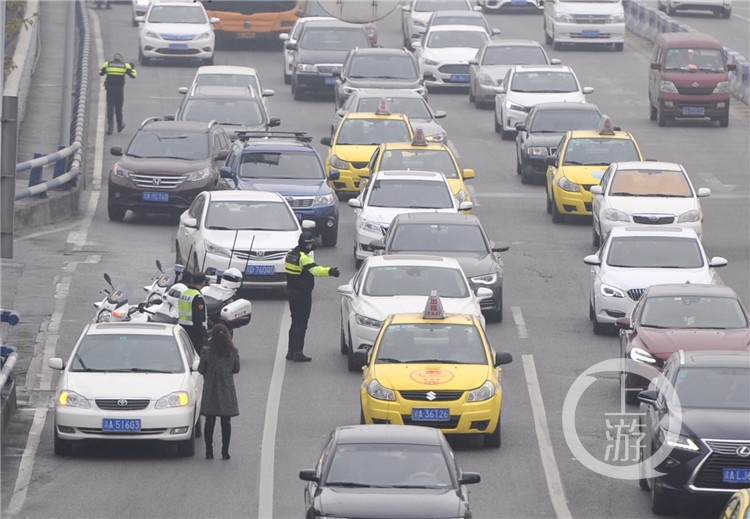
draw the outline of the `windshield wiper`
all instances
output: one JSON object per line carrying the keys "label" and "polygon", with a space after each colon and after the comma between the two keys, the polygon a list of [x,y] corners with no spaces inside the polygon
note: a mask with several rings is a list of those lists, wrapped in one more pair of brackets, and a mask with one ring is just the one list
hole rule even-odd
{"label": "windshield wiper", "polygon": [[378,357],[376,362],[379,363],[403,363],[403,361],[398,359],[386,357]]}
{"label": "windshield wiper", "polygon": [[564,161],[563,165],[585,165],[581,162],[575,161],[571,161],[565,160],[567,161]]}
{"label": "windshield wiper", "polygon": [[121,368],[117,369],[101,370],[107,372],[121,372],[144,373],[172,373],[172,371],[144,368],[133,367],[131,368]]}
{"label": "windshield wiper", "polygon": [[369,488],[373,486],[369,484],[350,482],[326,482],[325,486],[334,486],[352,488]]}

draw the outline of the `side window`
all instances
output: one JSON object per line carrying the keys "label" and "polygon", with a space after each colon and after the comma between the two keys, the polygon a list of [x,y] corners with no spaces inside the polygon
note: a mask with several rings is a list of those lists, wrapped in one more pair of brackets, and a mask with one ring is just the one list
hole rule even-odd
{"label": "side window", "polygon": [[322,474],[322,461],[329,458],[333,447],[333,435],[331,434],[328,439],[319,457],[315,467],[316,475],[320,478]]}
{"label": "side window", "polygon": [[370,172],[371,176],[375,170],[374,169],[377,163],[378,159],[380,155],[380,148],[377,148],[373,153],[369,163],[368,164],[368,168]]}
{"label": "side window", "polygon": [[352,285],[354,289],[355,293],[359,293],[361,289],[361,284],[363,279],[362,270],[364,269],[358,269],[352,281]]}
{"label": "side window", "polygon": [[607,169],[603,175],[599,185],[601,185],[604,192],[608,191],[607,190],[608,185],[612,176],[613,171],[613,167],[611,166],[607,168]]}
{"label": "side window", "polygon": [[237,155],[237,149],[234,147],[232,147],[226,160],[225,165],[231,168],[234,173],[235,169],[235,165],[237,160],[238,153]]}
{"label": "side window", "polygon": [[659,62],[661,57],[661,46],[658,44],[654,47],[651,59],[652,62]]}
{"label": "side window", "polygon": [[202,214],[205,203],[205,197],[200,196],[195,199],[189,210],[190,216],[195,218],[199,220]]}
{"label": "side window", "polygon": [[181,347],[185,353],[186,358],[188,363],[188,369],[190,369],[197,355],[190,339],[185,330],[181,326],[178,333],[179,340]]}
{"label": "side window", "polygon": [[212,149],[213,156],[212,158],[215,162],[220,151],[227,149],[222,145],[224,144],[221,138],[220,134],[216,133],[213,137],[213,151]]}

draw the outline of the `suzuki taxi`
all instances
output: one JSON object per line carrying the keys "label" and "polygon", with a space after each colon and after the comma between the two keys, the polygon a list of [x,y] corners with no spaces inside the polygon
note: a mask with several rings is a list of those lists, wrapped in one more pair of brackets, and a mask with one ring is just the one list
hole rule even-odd
{"label": "suzuki taxi", "polygon": [[609,117],[603,116],[597,131],[581,130],[567,132],[558,145],[555,155],[546,157],[547,170],[546,179],[546,210],[552,217],[553,223],[562,223],[567,215],[576,215],[591,216],[593,195],[589,192],[591,187],[598,184],[610,163],[626,161],[643,161],[644,159],[633,135],[613,127]]}
{"label": "suzuki taxi", "polygon": [[353,360],[363,367],[364,379],[360,389],[361,405],[361,423],[374,424],[422,425],[440,428],[444,434],[482,434],[485,446],[499,447],[501,443],[500,421],[502,401],[501,366],[512,361],[511,353],[498,353],[490,346],[479,318],[468,314],[446,314],[437,291],[431,291],[423,313],[392,314],[387,317],[372,348],[353,351]]}
{"label": "suzuki taxi", "polygon": [[333,137],[322,137],[319,143],[331,147],[325,164],[327,176],[337,169],[340,179],[330,181],[332,187],[340,197],[348,195],[356,195],[360,190],[360,179],[369,175],[367,166],[375,149],[384,142],[411,142],[413,138],[413,131],[407,115],[390,113],[386,100],[382,99],[376,112],[364,112],[348,113],[342,120]]}

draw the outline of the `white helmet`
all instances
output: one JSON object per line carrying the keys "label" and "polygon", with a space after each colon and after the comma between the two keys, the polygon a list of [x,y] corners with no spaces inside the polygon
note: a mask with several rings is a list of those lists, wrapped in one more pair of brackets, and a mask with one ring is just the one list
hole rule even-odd
{"label": "white helmet", "polygon": [[239,269],[235,268],[229,268],[223,272],[221,279],[220,285],[225,288],[229,289],[236,290],[240,288],[242,284],[243,277]]}
{"label": "white helmet", "polygon": [[167,292],[165,297],[168,303],[174,307],[176,307],[178,303],[181,293],[189,288],[185,284],[181,283],[177,283],[172,285]]}

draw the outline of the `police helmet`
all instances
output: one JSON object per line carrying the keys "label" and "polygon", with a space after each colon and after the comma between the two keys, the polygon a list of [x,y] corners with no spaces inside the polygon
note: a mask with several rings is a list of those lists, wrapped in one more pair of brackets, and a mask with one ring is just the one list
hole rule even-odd
{"label": "police helmet", "polygon": [[165,297],[168,303],[173,306],[176,306],[183,291],[187,290],[188,287],[182,283],[177,283],[172,285],[167,292]]}
{"label": "police helmet", "polygon": [[301,234],[298,241],[298,245],[301,247],[314,243],[314,237],[312,233],[308,231],[305,231],[301,233]]}
{"label": "police helmet", "polygon": [[230,268],[223,272],[221,279],[220,285],[225,288],[235,290],[239,289],[241,286],[243,277],[239,269],[235,268]]}

